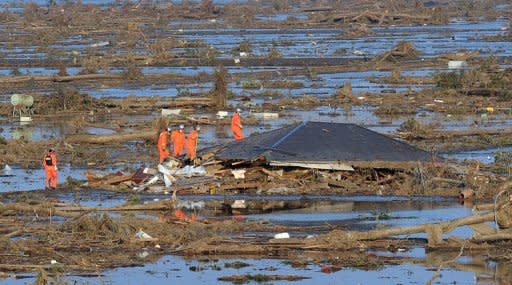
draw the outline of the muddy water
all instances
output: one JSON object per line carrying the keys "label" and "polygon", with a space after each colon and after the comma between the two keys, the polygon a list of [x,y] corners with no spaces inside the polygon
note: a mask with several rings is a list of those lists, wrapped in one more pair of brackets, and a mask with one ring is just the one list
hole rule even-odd
{"label": "muddy water", "polygon": [[[209,257],[188,260],[178,256],[165,256],[153,263],[149,263],[142,267],[132,268],[120,268],[103,272],[101,277],[88,277],[66,276],[65,281],[78,284],[167,284],[182,282],[186,284],[209,284],[218,283],[217,278],[226,275],[263,274],[298,275],[310,278],[293,283],[298,284],[373,284],[423,284],[434,275],[440,261],[453,259],[456,254],[437,252],[428,254],[422,247],[413,247],[404,252],[393,252],[368,250],[367,255],[384,257],[389,259],[397,258],[406,264],[398,265],[386,265],[369,270],[347,267],[331,273],[323,273],[321,269],[329,260],[318,263],[308,262],[307,266],[299,267],[292,266],[288,261],[272,259]],[[248,220],[267,220],[279,224],[309,227],[319,224],[327,224],[359,229],[372,228],[378,225],[397,226],[404,226],[426,222],[438,222],[469,215],[471,210],[449,199],[434,197],[422,197],[340,196],[328,197],[312,196],[308,200],[315,201],[309,209],[278,211],[269,214],[247,215]],[[485,280],[490,284],[498,284],[496,279],[507,272],[505,264],[487,263],[477,256],[462,256],[457,263],[444,265],[441,276],[435,284],[474,284],[475,280]],[[56,195],[66,200],[72,197],[80,204],[91,205],[97,200],[112,201],[120,200],[119,194],[113,194],[107,199],[101,191],[89,191],[81,197],[83,201],[77,198],[75,194],[65,193]],[[34,280],[33,275],[26,275],[27,279],[16,280],[11,278],[3,280],[3,284],[25,284]],[[185,200],[218,200],[224,197],[212,196],[186,196],[178,198]],[[241,260],[250,266],[239,269],[228,268],[225,264]],[[229,197],[235,199],[264,200],[269,197],[249,196]],[[297,200],[305,198],[301,196],[278,196],[271,199]],[[141,255],[156,254],[151,248],[141,248]],[[469,232],[465,230],[461,232],[456,231],[451,234],[461,237],[467,237]],[[297,233],[289,232],[293,236],[316,233]],[[151,195],[142,199],[153,199],[158,196]],[[272,284],[288,284],[288,282],[272,282]],[[106,202],[102,206],[111,206]],[[325,252],[316,256],[321,257]],[[424,237],[420,235],[410,237]]]}
{"label": "muddy water", "polygon": [[[44,189],[45,174],[43,169],[24,169],[14,165],[11,165],[12,171],[11,175],[0,177],[0,193],[18,191],[25,191],[39,189]],[[86,169],[77,169],[62,165],[59,168],[59,179],[60,183],[64,183],[67,177],[84,180],[83,173]]]}
{"label": "muddy water", "polygon": [[[512,44],[508,42],[483,42],[478,38],[500,34],[500,27],[507,25],[507,21],[501,20],[475,24],[457,21],[445,26],[425,26],[376,28],[376,35],[368,39],[345,39],[337,36],[342,30],[295,30],[291,32],[255,30],[249,37],[227,31],[223,33],[218,30],[202,31],[186,30],[178,36],[188,40],[201,39],[214,46],[221,52],[220,57],[227,58],[233,57],[231,49],[238,46],[240,40],[249,39],[253,45],[254,55],[267,55],[269,46],[275,42],[275,46],[285,57],[306,56],[337,56],[355,59],[354,51],[361,51],[371,56],[388,50],[400,40],[410,40],[427,57],[464,48],[485,55],[512,56]],[[174,256],[165,256],[157,262],[138,268],[123,268],[105,272],[102,278],[91,278],[67,277],[71,282],[76,281],[80,284],[165,284],[182,282],[186,284],[207,284],[218,283],[216,277],[233,274],[296,274],[313,278],[296,284],[413,284],[423,284],[433,275],[437,265],[409,265],[387,266],[373,270],[346,268],[331,274],[321,273],[320,266],[311,264],[303,268],[295,268],[279,260],[269,259],[254,259],[242,260],[253,265],[244,269],[224,269],[224,264],[236,260],[224,259],[204,263],[197,260],[187,260]],[[285,211],[247,216],[253,220],[269,220],[275,223],[291,225],[315,225],[327,223],[352,229],[370,229],[380,226],[404,226],[435,221],[442,221],[469,215],[470,210],[449,200],[429,200],[413,202],[406,198],[385,198],[329,197],[329,201],[337,201],[338,210],[318,208],[298,211]],[[332,74],[321,74],[310,80],[299,76],[286,79],[306,82],[304,88],[291,89],[275,88],[270,90],[293,96],[308,94],[320,97],[328,96],[335,92],[336,87],[350,80],[355,94],[367,92],[380,92],[385,89],[406,90],[410,88],[418,90],[426,86],[408,86],[369,83],[368,77],[389,76],[389,72],[349,72]],[[374,116],[372,107],[356,107],[347,112],[335,109],[341,116],[331,117],[319,114],[333,111],[328,107],[322,107],[312,111],[293,111],[279,120],[264,122],[263,126],[250,126],[245,129],[247,134],[280,126],[293,120],[310,120],[359,123],[383,133],[392,132],[404,121],[404,117],[385,119]],[[155,96],[172,97],[184,92],[205,92],[211,88],[211,84],[186,84],[177,86],[122,87],[84,90],[96,97]],[[502,264],[484,264],[479,274],[463,268],[444,268],[437,284],[471,284],[490,276],[486,283],[497,283],[494,273]],[[67,202],[75,202],[85,206],[113,207],[124,202],[126,195],[95,191],[89,193],[48,193]],[[0,178],[0,192],[43,188],[43,170],[25,170],[14,167],[14,176]],[[2,136],[13,138],[22,135],[37,140],[61,136],[71,131],[63,127],[40,124],[27,128],[2,122]],[[440,122],[443,129],[462,129],[475,127],[473,117],[454,118],[441,114],[422,112],[417,117],[423,123]],[[142,70],[146,73],[175,72],[195,76],[201,72],[213,73],[212,67],[148,68]],[[208,127],[201,135],[202,142],[215,143],[229,140],[229,127],[212,128]],[[44,58],[47,54],[37,52],[35,47],[7,51],[8,57],[24,59]],[[483,122],[478,122],[478,126],[484,128],[509,127],[512,123],[510,117],[500,115]],[[419,259],[431,258],[420,248],[414,248],[404,254],[395,254],[384,252],[375,252],[380,255],[413,257]],[[61,43],[68,49],[86,49],[93,41],[87,39],[71,40]],[[61,180],[68,176],[83,180],[82,169],[63,166],[60,171]],[[461,159],[475,155],[479,159],[489,158],[494,150],[454,154],[454,158]],[[44,75],[57,73],[57,69],[28,68],[19,70],[24,74]],[[235,82],[229,86],[237,95],[253,92],[242,88],[240,83]],[[427,76],[434,70],[418,71],[401,71],[405,76]],[[230,73],[254,71],[272,67],[242,68],[230,68]],[[24,284],[32,282],[33,278],[23,280],[5,279],[3,284]],[[450,233],[464,238],[470,235],[469,228],[462,228]],[[110,133],[109,129],[91,128],[87,132],[94,134]],[[144,195],[141,200],[166,199],[165,195]],[[180,197],[188,200],[219,199],[215,197]],[[461,264],[472,263],[472,258],[462,257]],[[191,271],[190,266],[204,268],[200,272]],[[2,69],[0,75],[9,75],[12,70]],[[100,0],[88,0],[83,3],[106,3]],[[70,74],[77,74],[79,69],[67,69]],[[272,20],[282,20],[283,15],[276,15]],[[325,202],[326,197],[318,197],[320,201]],[[304,232],[290,234],[299,236]],[[286,282],[271,282],[278,285]],[[313,87],[314,82],[321,87]],[[183,53],[188,50],[176,50]],[[245,199],[252,197],[234,197]]]}
{"label": "muddy water", "polygon": [[[187,260],[180,257],[167,256],[162,258],[158,262],[139,268],[124,268],[107,271],[101,278],[85,278],[69,276],[65,278],[68,282],[78,284],[174,284],[232,284],[228,282],[217,281],[218,277],[229,275],[262,274],[298,275],[310,278],[302,281],[292,282],[287,281],[264,283],[265,284],[392,284],[425,284],[435,273],[432,268],[416,265],[385,266],[376,270],[368,270],[352,268],[344,268],[337,272],[327,274],[321,272],[321,265],[310,264],[300,269],[280,260],[270,259],[223,259],[216,261],[212,260],[203,262],[195,260]],[[474,284],[478,274],[448,268],[442,270],[442,275],[434,284]],[[237,261],[248,263],[250,266],[239,269],[225,268],[226,264]],[[22,280],[6,279],[3,284],[9,285],[26,284],[25,282],[32,282],[33,278]],[[255,281],[248,284],[259,284]]]}
{"label": "muddy water", "polygon": [[444,157],[463,161],[464,160],[477,160],[485,164],[495,163],[495,157],[498,152],[512,152],[512,147],[508,146],[506,147],[494,148],[482,149],[467,151],[463,151],[443,154]]}
{"label": "muddy water", "polygon": [[[247,29],[242,32],[236,29],[214,30],[187,30],[176,33],[178,37],[187,40],[201,40],[214,47],[220,52],[220,57],[228,58],[232,56],[231,50],[237,47],[241,41],[247,40],[251,42],[252,50],[251,54],[257,56],[265,56],[269,51],[269,47],[274,47],[285,57],[303,57],[310,56],[319,57],[340,56],[350,58],[358,57],[353,53],[362,52],[368,56],[374,56],[390,49],[400,41],[411,41],[421,53],[423,57],[430,57],[463,49],[470,51],[477,51],[484,55],[507,56],[512,55],[512,42],[488,42],[480,40],[484,36],[493,36],[503,33],[500,28],[508,26],[508,22],[502,18],[492,22],[469,23],[464,21],[454,20],[449,25],[392,27],[380,28],[374,28],[376,35],[366,38],[348,39],[340,35],[342,29],[295,29],[291,30],[269,29]],[[186,53],[185,49],[175,51],[177,52]]]}
{"label": "muddy water", "polygon": [[[465,207],[453,199],[414,197],[380,197],[362,196],[360,197],[344,197],[340,200],[335,197],[329,197],[328,204],[320,202],[307,208],[252,215],[246,216],[250,220],[266,220],[277,224],[292,225],[304,227],[329,224],[355,230],[365,230],[374,229],[381,226],[400,227],[435,222],[441,222],[471,215],[471,208]],[[469,237],[473,232],[468,228],[460,228],[450,234],[463,238]],[[426,238],[423,234],[408,236]]]}

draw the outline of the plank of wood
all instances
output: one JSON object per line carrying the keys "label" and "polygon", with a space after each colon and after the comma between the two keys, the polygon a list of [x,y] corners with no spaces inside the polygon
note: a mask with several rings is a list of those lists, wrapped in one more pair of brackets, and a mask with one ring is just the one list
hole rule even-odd
{"label": "plank of wood", "polygon": [[133,175],[112,175],[114,176],[110,176],[103,178],[105,179],[99,179],[95,181],[89,182],[89,186],[93,187],[97,187],[103,185],[111,185],[118,184],[122,182],[128,181],[132,179]]}
{"label": "plank of wood", "polygon": [[479,224],[474,224],[469,226],[477,233],[481,235],[489,235],[494,234],[496,233],[496,229],[492,227],[487,224],[483,223]]}
{"label": "plank of wood", "polygon": [[229,185],[225,185],[221,186],[221,190],[225,190],[224,191],[228,190],[243,189],[256,189],[262,183],[256,182],[247,182],[245,183],[240,183]]}
{"label": "plank of wood", "polygon": [[470,240],[474,242],[484,242],[491,241],[508,240],[512,240],[512,233],[507,232],[505,233],[500,233],[488,235],[480,236],[471,238]]}
{"label": "plank of wood", "polygon": [[100,144],[122,142],[136,140],[143,140],[150,139],[156,136],[156,131],[152,130],[143,130],[135,132],[122,134],[106,135],[97,136],[85,135],[75,135],[67,136],[64,140],[68,143],[83,143]]}

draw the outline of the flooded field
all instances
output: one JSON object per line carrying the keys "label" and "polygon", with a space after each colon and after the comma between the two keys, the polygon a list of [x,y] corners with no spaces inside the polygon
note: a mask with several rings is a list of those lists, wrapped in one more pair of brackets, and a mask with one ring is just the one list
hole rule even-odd
{"label": "flooded field", "polygon": [[[420,246],[408,245],[398,252],[391,250],[365,250],[366,254],[376,259],[389,260],[372,270],[357,268],[340,268],[331,266],[326,254],[324,260],[317,263],[315,257],[311,257],[310,261],[299,266],[289,261],[276,258],[271,259],[250,257],[232,258],[220,256],[207,256],[196,258],[173,256],[164,256],[141,267],[108,270],[95,277],[93,273],[87,277],[70,275],[63,277],[64,281],[79,284],[123,283],[128,284],[165,284],[169,282],[190,282],[196,284],[208,284],[222,276],[237,275],[297,275],[305,278],[301,281],[296,281],[297,284],[313,284],[313,282],[338,282],[342,280],[351,284],[371,282],[410,283],[425,282],[432,278],[436,260],[446,260],[453,257],[454,253],[427,252]],[[314,202],[309,209],[276,211],[266,214],[252,214],[245,217],[252,221],[264,221],[301,228],[301,232],[290,232],[290,236],[311,236],[324,233],[315,229],[324,226],[367,230],[372,228],[385,226],[403,226],[435,221],[441,222],[470,215],[471,209],[450,199],[438,197],[380,197],[358,196],[333,197],[311,196],[307,200]],[[460,257],[457,263],[442,269],[442,277],[436,281],[442,284],[483,282],[498,281],[509,272],[503,270],[504,264],[486,263],[477,256],[465,255]],[[112,207],[124,200],[122,195],[90,192],[86,194],[58,194],[54,197],[62,201],[74,201],[84,206],[97,207]],[[215,196],[205,197],[190,196],[181,198],[187,201],[199,200],[206,201],[206,208],[199,211],[199,218],[204,219],[217,219],[221,216],[212,216],[212,209],[209,205],[220,198]],[[26,284],[34,281],[34,276],[29,274],[3,280],[5,284]],[[144,247],[136,255],[142,260],[154,254],[161,255],[150,248]],[[449,235],[464,238],[471,235],[470,228],[454,231]],[[247,239],[263,237],[266,233],[250,232],[245,235]],[[272,198],[278,200],[283,197],[288,201],[297,201],[305,198],[292,196],[278,197]],[[262,200],[258,197],[242,196],[229,198],[235,199]],[[408,239],[425,239],[425,235],[408,235]],[[147,196],[148,201],[166,198],[161,196]],[[234,268],[234,264],[244,264]]]}
{"label": "flooded field", "polygon": [[[507,284],[512,281],[510,187],[512,156],[512,32],[512,5],[506,1],[333,1],[229,1],[125,1],[85,0],[81,1],[5,1],[0,4],[0,224],[0,283],[5,284],[270,284]],[[192,129],[198,126],[197,157],[190,157],[190,147],[174,160],[176,169],[160,164],[157,142],[165,128],[177,129],[182,124],[189,139]],[[49,148],[55,148],[58,158],[58,186],[56,191],[44,190],[46,173],[42,165]],[[235,143],[232,116],[240,108],[244,139]],[[334,133],[338,124],[361,133]],[[323,128],[310,131],[304,121]]]}

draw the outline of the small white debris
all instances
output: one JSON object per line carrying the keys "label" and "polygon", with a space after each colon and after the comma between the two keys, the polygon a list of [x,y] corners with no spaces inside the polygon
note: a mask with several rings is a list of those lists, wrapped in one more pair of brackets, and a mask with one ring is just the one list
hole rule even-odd
{"label": "small white debris", "polygon": [[228,116],[229,115],[227,111],[218,111],[216,114],[216,115],[218,119],[222,119]]}
{"label": "small white debris", "polygon": [[0,171],[0,175],[9,176],[13,175],[12,172],[12,168],[8,165],[6,164],[3,170]]}
{"label": "small white debris", "polygon": [[50,264],[52,264],[53,265],[59,263],[55,260],[53,258],[50,262]]}
{"label": "small white debris", "polygon": [[290,237],[289,233],[285,232],[283,233],[279,233],[274,235],[274,238],[277,239],[286,239],[290,238]]}
{"label": "small white debris", "polygon": [[246,170],[244,169],[241,169],[237,170],[231,170],[232,173],[236,180],[237,179],[243,179],[245,178],[245,174]]}
{"label": "small white debris", "polygon": [[165,108],[161,110],[161,115],[162,117],[166,117],[179,116],[181,113],[182,109],[165,109]]}
{"label": "small white debris", "polygon": [[147,257],[148,255],[149,257],[149,253],[146,251],[144,251],[137,254],[137,256],[138,258],[143,259]]}
{"label": "small white debris", "polygon": [[466,61],[449,61],[448,64],[448,68],[451,69],[461,69],[468,66]]}
{"label": "small white debris", "polygon": [[355,49],[357,50],[353,50],[352,53],[353,54],[357,56],[363,56],[367,54],[363,51],[359,50]]}
{"label": "small white debris", "polygon": [[135,237],[143,240],[148,239],[152,239],[152,237],[148,234],[143,231],[141,230],[143,229],[139,229],[139,230],[135,235]]}
{"label": "small white debris", "polygon": [[236,209],[245,209],[246,207],[245,200],[235,200],[233,204],[232,203],[231,208]]}

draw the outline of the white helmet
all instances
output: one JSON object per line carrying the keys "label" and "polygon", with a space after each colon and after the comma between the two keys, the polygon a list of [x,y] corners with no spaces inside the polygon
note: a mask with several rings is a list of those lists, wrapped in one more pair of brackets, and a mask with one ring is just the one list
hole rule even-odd
{"label": "white helmet", "polygon": [[242,109],[238,108],[237,107],[236,112],[240,113],[242,111],[240,110]]}
{"label": "white helmet", "polygon": [[199,126],[197,126],[196,125],[195,130],[200,131],[201,127]]}
{"label": "white helmet", "polygon": [[180,126],[179,124],[179,129],[184,129],[184,125],[182,123]]}

